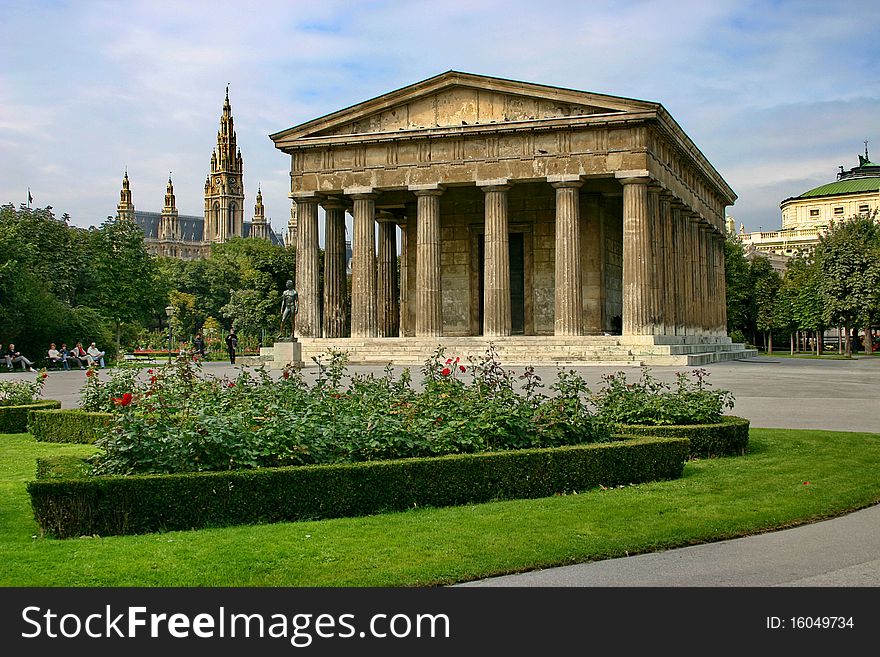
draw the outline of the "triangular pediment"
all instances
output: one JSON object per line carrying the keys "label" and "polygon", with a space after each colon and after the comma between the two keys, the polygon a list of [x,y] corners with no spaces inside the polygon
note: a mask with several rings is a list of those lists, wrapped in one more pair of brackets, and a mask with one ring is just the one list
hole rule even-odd
{"label": "triangular pediment", "polygon": [[450,71],[270,136],[278,147],[302,139],[361,135],[441,128],[572,118],[603,114],[620,114],[656,110],[656,103],[587,92]]}

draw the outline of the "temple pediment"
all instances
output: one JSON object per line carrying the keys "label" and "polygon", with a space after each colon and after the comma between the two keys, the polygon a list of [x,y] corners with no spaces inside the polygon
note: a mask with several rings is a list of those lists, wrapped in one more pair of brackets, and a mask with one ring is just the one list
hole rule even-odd
{"label": "temple pediment", "polygon": [[279,148],[300,139],[337,137],[459,127],[585,117],[602,114],[621,114],[656,110],[657,104],[631,99],[450,71],[270,136]]}

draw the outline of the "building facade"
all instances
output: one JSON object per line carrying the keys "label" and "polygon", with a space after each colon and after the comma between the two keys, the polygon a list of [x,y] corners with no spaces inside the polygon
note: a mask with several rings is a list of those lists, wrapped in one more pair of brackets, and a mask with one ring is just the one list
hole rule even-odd
{"label": "building facade", "polygon": [[211,155],[210,168],[204,187],[204,216],[180,215],[176,207],[175,195],[170,173],[166,190],[164,207],[161,213],[139,211],[134,208],[127,170],[124,175],[116,219],[129,219],[135,221],[144,233],[147,250],[152,254],[183,259],[207,258],[213,244],[225,242],[232,237],[251,237],[269,240],[275,244],[284,244],[266,220],[261,192],[258,188],[253,219],[249,222],[244,221],[244,206],[243,163],[240,150],[237,145],[232,112],[227,88],[217,138],[217,144]]}
{"label": "building facade", "polygon": [[782,216],[782,228],[777,231],[764,231],[745,233],[741,226],[740,235],[745,246],[760,253],[786,257],[812,252],[818,244],[820,236],[825,233],[830,225],[861,215],[877,216],[880,211],[880,165],[870,162],[866,143],[864,156],[859,155],[859,165],[847,171],[840,165],[836,180],[807,191],[798,196],[785,199],[780,205]]}
{"label": "building facade", "polygon": [[[727,342],[723,250],[726,207],[735,201],[735,193],[661,105],[656,103],[451,71],[269,136],[291,159],[291,194],[296,206],[297,287],[300,301],[297,334],[306,338],[341,338],[345,308],[342,257],[345,212],[353,216],[350,334],[352,338],[401,338],[551,336],[573,338],[614,334],[668,343]],[[318,286],[318,206],[324,207],[326,244],[322,290]]]}

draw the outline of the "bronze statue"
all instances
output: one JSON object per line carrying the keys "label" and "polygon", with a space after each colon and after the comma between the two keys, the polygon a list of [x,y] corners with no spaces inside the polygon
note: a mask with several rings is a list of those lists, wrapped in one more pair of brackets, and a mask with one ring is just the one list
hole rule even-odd
{"label": "bronze statue", "polygon": [[286,290],[282,293],[281,316],[281,325],[279,339],[288,338],[284,334],[285,323],[290,319],[290,332],[289,339],[295,342],[294,332],[295,322],[295,318],[298,311],[298,294],[296,290],[293,286],[293,281],[289,279],[286,283]]}

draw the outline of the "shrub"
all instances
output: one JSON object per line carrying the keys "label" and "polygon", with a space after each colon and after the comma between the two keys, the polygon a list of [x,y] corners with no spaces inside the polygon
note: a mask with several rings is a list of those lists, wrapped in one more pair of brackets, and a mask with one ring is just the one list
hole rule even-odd
{"label": "shrub", "polygon": [[[583,397],[589,390],[572,371],[556,384],[557,397],[549,398],[539,393],[540,380],[530,368],[521,376],[525,393],[516,392],[514,373],[501,368],[491,347],[485,357],[464,365],[459,358],[446,358],[440,349],[423,365],[423,389],[415,392],[408,370],[396,379],[389,367],[382,376],[353,374],[345,386],[347,357],[339,351],[317,359],[318,375],[313,387],[306,384],[298,370],[285,370],[277,382],[260,367],[254,375],[242,370],[234,381],[201,376],[200,365],[181,359],[173,367],[151,370],[149,382],[140,383],[135,379],[114,381],[112,403],[121,420],[102,433],[96,443],[102,450],[94,460],[96,474],[147,474],[366,461],[553,446],[610,440],[609,428],[591,413]],[[97,398],[109,396],[106,385]]]}
{"label": "shrub", "polygon": [[80,390],[80,408],[85,411],[96,412],[113,412],[116,408],[113,400],[137,388],[137,381],[140,370],[136,366],[125,363],[121,363],[110,370],[110,379],[106,382],[102,380],[99,369],[92,365],[86,373],[86,382]]}
{"label": "shrub", "polygon": [[57,409],[61,408],[61,402],[56,400],[43,400],[41,401],[35,401],[28,404],[16,406],[0,406],[0,433],[26,433],[27,429],[29,412],[33,410],[46,409]]}
{"label": "shrub", "polygon": [[108,426],[117,417],[109,413],[91,413],[76,409],[67,409],[63,410],[29,410],[27,429],[37,441],[48,442],[93,444],[99,430]]}
{"label": "shrub", "polygon": [[83,478],[88,476],[90,472],[90,467],[86,459],[81,457],[66,455],[58,455],[60,456],[42,457],[37,459],[36,477],[38,480],[45,479],[68,479]]}
{"label": "shrub", "polygon": [[77,463],[42,463],[41,472],[48,477],[27,484],[36,518],[44,533],[60,538],[84,535],[116,535],[246,524],[366,515],[423,506],[446,506],[486,502],[491,500],[532,498],[590,490],[601,485],[606,487],[681,477],[688,448],[687,439],[647,437],[625,441],[554,448],[333,465],[258,469],[224,472],[52,479],[61,467],[77,472]]}
{"label": "shrub", "polygon": [[688,438],[690,443],[689,458],[706,458],[729,455],[743,455],[748,448],[750,420],[734,416],[722,416],[720,422],[712,424],[675,426],[671,425],[619,425],[618,430],[627,436],[675,436]]}
{"label": "shrub", "polygon": [[603,376],[605,385],[593,398],[599,417],[611,423],[631,425],[685,425],[718,423],[721,419],[725,408],[733,408],[734,400],[732,393],[724,390],[709,390],[708,371],[700,368],[693,370],[689,374],[680,372],[676,374],[676,383],[674,388],[651,376],[649,368],[643,368],[640,380],[635,383],[628,383],[624,372]]}
{"label": "shrub", "polygon": [[48,375],[44,368],[39,373],[34,381],[19,380],[7,381],[0,380],[0,407],[7,406],[18,406],[25,405],[37,400],[41,396],[43,386]]}

